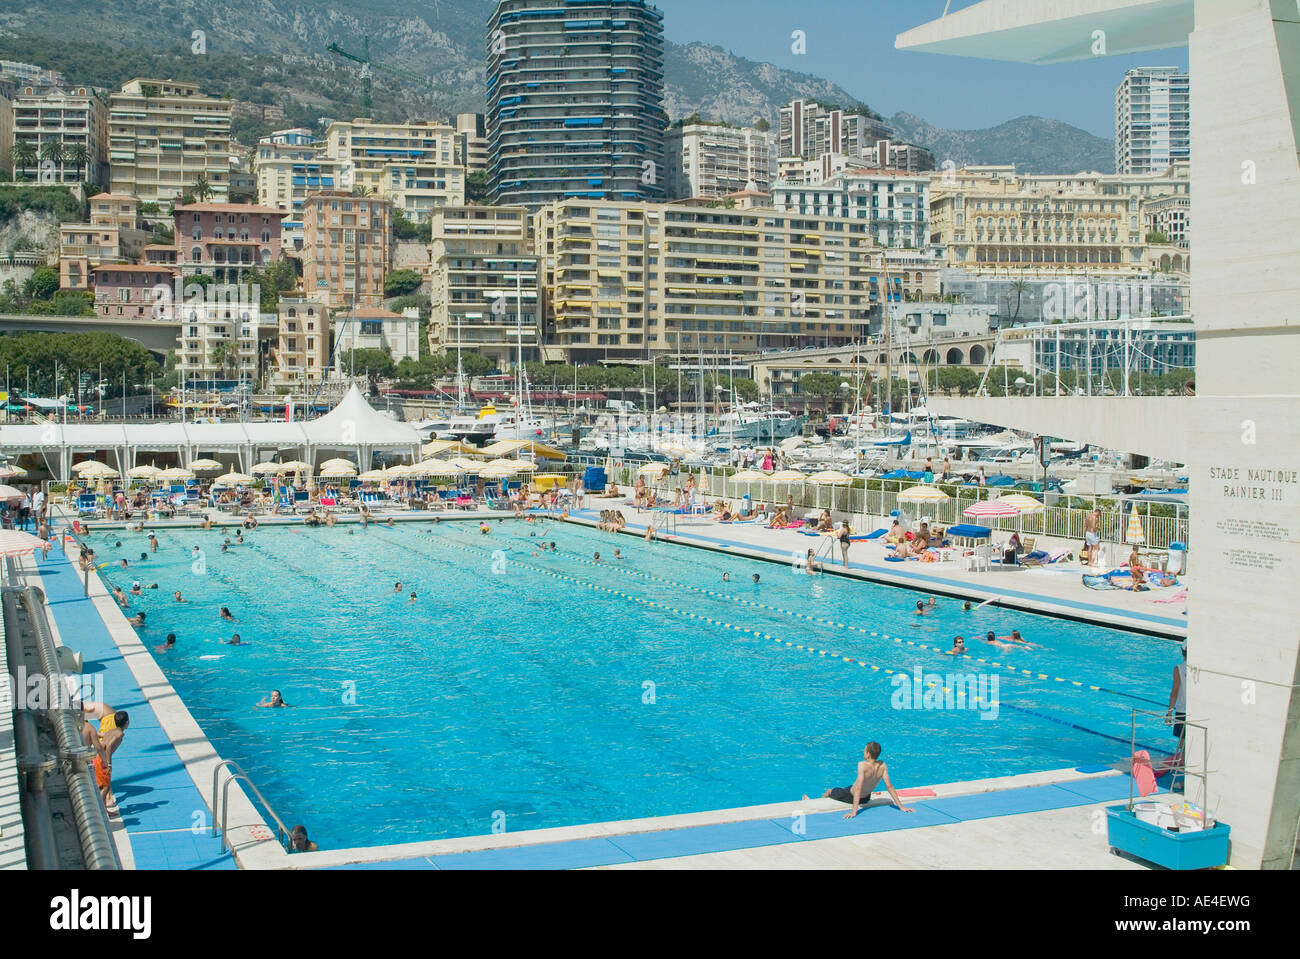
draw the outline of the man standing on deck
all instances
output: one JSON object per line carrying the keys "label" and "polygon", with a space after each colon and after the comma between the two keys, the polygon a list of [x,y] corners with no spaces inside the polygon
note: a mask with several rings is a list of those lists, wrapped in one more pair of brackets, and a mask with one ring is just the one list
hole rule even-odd
{"label": "man standing on deck", "polygon": [[1085,565],[1092,566],[1098,565],[1100,547],[1099,528],[1100,511],[1096,508],[1085,516],[1084,548],[1083,553]]}

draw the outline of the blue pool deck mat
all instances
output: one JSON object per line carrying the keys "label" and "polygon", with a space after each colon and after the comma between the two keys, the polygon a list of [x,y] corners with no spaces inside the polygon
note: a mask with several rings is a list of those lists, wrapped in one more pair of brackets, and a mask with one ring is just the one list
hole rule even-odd
{"label": "blue pool deck mat", "polygon": [[884,803],[862,809],[857,817],[845,820],[843,811],[821,812],[796,817],[793,813],[789,819],[761,819],[533,845],[340,866],[332,868],[375,870],[522,870],[575,869],[667,859],[945,825],[1124,800],[1129,796],[1130,782],[1128,775],[1112,775],[1076,781],[905,802],[914,812],[904,812]]}
{"label": "blue pool deck mat", "polygon": [[69,558],[57,550],[36,565],[55,624],[65,644],[82,653],[85,673],[99,673],[112,706],[130,713],[132,722],[114,758],[113,789],[137,869],[237,869],[233,856],[222,852],[220,838],[210,836],[210,827],[193,833],[197,812],[204,827],[212,825],[206,801],[190,777],[91,599],[85,597],[81,576]]}

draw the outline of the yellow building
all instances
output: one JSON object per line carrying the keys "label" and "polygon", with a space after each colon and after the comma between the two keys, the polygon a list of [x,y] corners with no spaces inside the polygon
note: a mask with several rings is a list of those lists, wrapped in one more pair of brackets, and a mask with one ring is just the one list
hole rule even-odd
{"label": "yellow building", "polygon": [[303,205],[303,291],[308,297],[323,298],[330,308],[339,308],[353,304],[377,306],[382,302],[389,257],[390,222],[389,203],[385,198],[359,197],[336,191],[308,195]]}
{"label": "yellow building", "polygon": [[868,222],[841,217],[790,215],[769,208],[727,209],[685,204],[628,203],[575,200],[556,201],[534,214],[534,243],[541,260],[544,324],[555,347],[576,362],[645,360],[660,354],[741,354],[797,347],[846,345],[866,336],[873,316],[878,316],[887,284],[896,303],[916,295],[934,296],[938,289],[938,263],[921,255],[892,251],[888,278],[885,251],[874,243]]}
{"label": "yellow building", "polygon": [[460,157],[458,130],[448,123],[429,121],[410,121],[403,123],[381,123],[360,117],[351,121],[336,121],[330,124],[324,135],[324,156],[338,164],[337,187],[345,191],[360,190],[387,197],[410,218],[427,219],[430,211],[439,206],[464,202],[465,166]]}
{"label": "yellow building", "polygon": [[1017,175],[1014,166],[976,166],[936,172],[931,176],[930,241],[946,246],[950,265],[976,271],[1003,269],[1054,272],[1100,271],[1141,272],[1148,268],[1145,204],[1161,196],[1186,194],[1188,180],[1175,173],[1156,175],[1112,175],[1093,173],[1066,175]]}
{"label": "yellow building", "polygon": [[301,296],[281,296],[278,308],[278,335],[273,382],[274,386],[301,386],[320,382],[325,375],[330,355],[330,311],[324,299]]}
{"label": "yellow building", "polygon": [[528,234],[529,219],[523,206],[448,206],[433,212],[430,257],[431,318],[428,331],[430,351],[435,353],[461,346],[487,356],[501,369],[515,365],[521,345],[526,363],[540,357],[539,298],[537,257],[533,254]]}
{"label": "yellow building", "polygon": [[109,157],[111,172],[111,193],[136,196],[143,202],[169,204],[185,193],[192,193],[199,176],[205,179],[212,194],[206,199],[225,200],[229,190],[231,101],[202,95],[197,85],[178,81],[140,78],[126,83],[120,92],[111,95],[109,105]]}

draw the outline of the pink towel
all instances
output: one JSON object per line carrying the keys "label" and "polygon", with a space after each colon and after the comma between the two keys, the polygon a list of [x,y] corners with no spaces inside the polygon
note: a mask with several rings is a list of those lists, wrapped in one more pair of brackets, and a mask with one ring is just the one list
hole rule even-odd
{"label": "pink towel", "polygon": [[1137,784],[1140,796],[1145,797],[1156,791],[1156,778],[1152,768],[1149,754],[1145,749],[1134,752],[1132,763],[1132,774]]}

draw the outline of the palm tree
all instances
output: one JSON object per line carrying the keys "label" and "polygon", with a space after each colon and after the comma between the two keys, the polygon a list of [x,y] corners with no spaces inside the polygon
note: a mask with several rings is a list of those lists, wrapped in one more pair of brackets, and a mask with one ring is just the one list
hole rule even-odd
{"label": "palm tree", "polygon": [[62,182],[62,166],[66,158],[66,152],[61,139],[47,139],[40,146],[40,155],[43,167],[46,163],[52,164],[58,171],[58,177],[55,182]]}
{"label": "palm tree", "polygon": [[26,140],[21,140],[16,142],[12,152],[13,172],[14,179],[17,180],[17,172],[20,168],[24,170],[28,169],[37,158],[37,150],[34,144]]}
{"label": "palm tree", "polygon": [[67,158],[69,162],[76,166],[80,173],[78,178],[84,181],[88,179],[88,168],[89,152],[84,144],[73,144],[68,150]]}
{"label": "palm tree", "polygon": [[1029,283],[1023,277],[1015,280],[1011,283],[1010,288],[1016,295],[1016,306],[1012,320],[1013,325],[1018,318],[1021,311],[1022,300],[1023,296],[1030,288]]}
{"label": "palm tree", "polygon": [[200,173],[197,177],[194,183],[193,191],[199,202],[204,202],[213,195],[213,191],[205,174]]}

